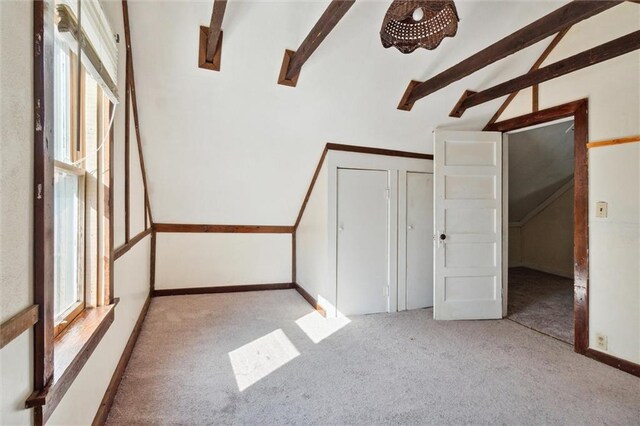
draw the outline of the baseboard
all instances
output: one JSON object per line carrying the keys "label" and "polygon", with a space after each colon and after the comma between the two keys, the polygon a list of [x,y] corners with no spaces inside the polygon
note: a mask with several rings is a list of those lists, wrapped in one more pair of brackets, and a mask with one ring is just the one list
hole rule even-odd
{"label": "baseboard", "polygon": [[242,285],[207,287],[176,288],[172,289],[156,289],[152,292],[152,296],[155,297],[183,295],[208,294],[242,292],[288,289],[295,289],[295,285],[291,283],[276,283],[274,284],[262,284]]}
{"label": "baseboard", "polygon": [[634,363],[590,348],[588,348],[585,353],[586,356],[626,372],[633,375],[640,377],[640,364],[636,364]]}
{"label": "baseboard", "polygon": [[110,410],[120,383],[132,353],[138,338],[145,318],[148,311],[151,299],[151,295],[149,295],[146,300],[143,306],[136,323],[129,338],[119,361],[117,365],[92,423],[93,426],[101,426],[105,424]]}
{"label": "baseboard", "polygon": [[306,290],[299,285],[300,284],[294,283],[294,287],[303,298],[315,309],[323,316],[325,317],[327,316],[326,311],[317,301],[317,300],[310,295]]}

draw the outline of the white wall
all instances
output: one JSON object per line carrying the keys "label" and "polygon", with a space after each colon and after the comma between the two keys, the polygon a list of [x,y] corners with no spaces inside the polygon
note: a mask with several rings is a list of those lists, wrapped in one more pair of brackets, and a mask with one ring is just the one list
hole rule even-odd
{"label": "white wall", "polygon": [[155,289],[164,289],[198,287],[213,287],[234,285],[291,283],[292,243],[290,234],[258,234],[178,233],[157,233],[156,270]]}
{"label": "white wall", "polygon": [[[638,265],[639,230],[640,222],[639,205],[640,179],[638,175],[640,166],[638,143],[621,146],[590,149],[589,154],[589,210],[590,332],[590,347],[595,348],[595,333],[601,333],[608,336],[608,353],[640,364],[640,269]],[[545,83],[540,86],[540,109],[583,98],[589,97],[589,140],[594,141],[640,134],[640,52],[634,52]],[[626,2],[573,27],[545,62],[548,64],[637,30],[640,19],[640,9],[637,4]],[[503,115],[503,119],[530,112],[530,93],[522,92]],[[595,219],[595,205],[596,201],[608,201],[610,214],[607,219]]]}
{"label": "white wall", "polygon": [[[32,249],[33,241],[32,184],[33,180],[32,63],[32,1],[0,1],[0,62],[1,148],[0,189],[1,198],[0,271],[0,320],[4,321],[33,303]],[[121,299],[115,310],[115,320],[51,417],[49,424],[91,424],[115,368],[149,291],[150,238],[147,237],[115,262],[115,296]],[[33,423],[33,410],[24,409],[24,403],[33,390],[33,332],[29,330],[0,350],[0,423],[4,425],[23,425]],[[116,248],[124,242],[124,172],[123,127],[124,109],[121,105],[116,109],[114,159]],[[124,39],[120,2],[105,2],[104,7],[113,28]],[[143,206],[139,180],[132,180],[132,206]],[[124,42],[120,42],[119,87],[124,98]],[[137,169],[137,157],[132,156],[132,171]],[[132,227],[132,233],[138,230]]]}
{"label": "white wall", "polygon": [[[33,235],[32,220],[33,154],[32,73],[26,71],[32,68],[33,59],[31,54],[32,48],[32,21],[33,9],[32,2],[22,1],[0,1],[0,209],[0,323],[33,304],[32,269]],[[26,332],[0,350],[0,424],[29,424],[32,420],[32,411],[21,408],[32,390],[33,376],[33,360],[32,356],[33,332]]]}
{"label": "white wall", "polygon": [[296,232],[296,282],[317,300],[320,305],[324,306],[321,300],[329,294],[334,294],[330,290],[330,282],[328,278],[328,236],[329,232],[328,213],[328,185],[327,164],[325,159]]}

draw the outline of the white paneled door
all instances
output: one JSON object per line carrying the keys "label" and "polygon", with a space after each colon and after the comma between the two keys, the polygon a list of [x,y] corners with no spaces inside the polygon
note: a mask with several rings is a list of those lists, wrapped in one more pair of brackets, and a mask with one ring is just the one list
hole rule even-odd
{"label": "white paneled door", "polygon": [[340,313],[347,315],[387,312],[389,308],[389,195],[388,172],[376,170],[338,169],[337,226],[337,307]]}
{"label": "white paneled door", "polygon": [[502,134],[497,132],[457,132],[436,130],[434,143],[435,215],[435,262],[434,283],[435,287],[434,318],[441,320],[470,319],[498,319],[502,317],[502,272],[501,267],[502,207]]}
{"label": "white paneled door", "polygon": [[415,309],[433,306],[433,237],[434,233],[433,226],[433,174],[427,173],[407,172],[406,189],[407,208],[406,213],[406,309]]}

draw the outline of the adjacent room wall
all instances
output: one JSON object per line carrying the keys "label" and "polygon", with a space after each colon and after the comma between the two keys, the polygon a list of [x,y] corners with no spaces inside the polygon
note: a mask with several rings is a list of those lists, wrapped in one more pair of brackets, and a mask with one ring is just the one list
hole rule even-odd
{"label": "adjacent room wall", "polygon": [[563,194],[521,226],[521,261],[524,266],[534,269],[566,277],[573,278],[574,273],[573,266],[573,185],[564,190]]}
{"label": "adjacent room wall", "polygon": [[[639,175],[640,147],[638,143],[589,150],[589,286],[589,319],[590,347],[596,349],[596,334],[600,333],[608,337],[607,353],[640,364],[640,269],[638,265],[640,241],[640,179]],[[640,78],[640,52],[634,52],[540,85],[540,109],[584,98],[589,98],[589,141],[595,141],[640,134]],[[638,4],[626,2],[572,28],[544,64],[548,64],[637,30],[640,19],[640,8]],[[521,115],[531,111],[531,91],[519,94],[500,119]],[[609,217],[602,219],[595,218],[595,204],[598,200],[609,202]]]}
{"label": "adjacent room wall", "polygon": [[[33,160],[32,82],[33,14],[31,1],[0,1],[0,66],[1,144],[0,191],[2,195],[0,239],[0,292],[0,321],[4,321],[33,303],[32,253],[33,249],[33,208],[32,204]],[[148,236],[115,262],[115,296],[121,299],[115,310],[115,320],[49,420],[48,424],[75,425],[91,423],[149,292],[150,237]],[[33,332],[29,330],[0,350],[0,424],[26,425],[33,423],[33,410],[24,409],[24,403],[33,390]],[[114,149],[115,237],[116,248],[124,242],[124,159],[123,138],[124,106],[120,104],[116,109]],[[114,30],[124,39],[121,2],[105,2],[103,6]],[[132,205],[143,219],[140,179],[132,179]],[[125,53],[123,40],[120,46],[118,85],[121,99],[124,99]],[[132,174],[140,167],[134,152],[131,157]],[[132,236],[141,230],[139,221],[132,221]],[[132,151],[136,149],[133,136]]]}
{"label": "adjacent room wall", "polygon": [[573,279],[574,274],[573,255],[573,185],[566,185],[557,193],[552,196],[553,200],[548,205],[546,200],[541,204],[542,208],[522,223],[509,225],[509,267],[521,266]]}

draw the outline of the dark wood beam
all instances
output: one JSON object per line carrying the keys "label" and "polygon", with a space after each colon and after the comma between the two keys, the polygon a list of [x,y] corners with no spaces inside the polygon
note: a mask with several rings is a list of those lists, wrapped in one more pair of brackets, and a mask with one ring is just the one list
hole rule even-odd
{"label": "dark wood beam", "polygon": [[[564,37],[570,29],[570,27],[558,33],[530,69],[529,72],[533,71],[538,69]],[[483,130],[486,131],[488,126],[496,122],[502,114],[515,98],[520,91],[518,91],[511,93],[496,112],[489,121]]]}
{"label": "dark wood beam", "polygon": [[216,49],[221,32],[222,24],[226,8],[227,0],[214,0],[208,33],[206,48],[206,53],[205,57],[207,62],[213,62]]}
{"label": "dark wood beam", "polygon": [[347,12],[355,2],[355,0],[332,0],[323,14],[299,47],[297,51],[286,50],[284,57],[280,75],[278,81],[279,84],[295,87],[300,70],[304,64]]}
{"label": "dark wood beam", "polygon": [[461,117],[465,110],[471,107],[479,105],[511,93],[570,73],[631,52],[640,48],[640,30],[639,30],[596,47],[531,72],[477,93],[466,91],[450,115],[454,117]]}
{"label": "dark wood beam", "polygon": [[415,85],[403,99],[397,109],[409,110],[416,101],[429,95],[495,62],[534,44],[550,36],[566,29],[588,18],[617,5],[623,1],[601,1],[576,0],[550,13],[484,49],[426,81]]}

